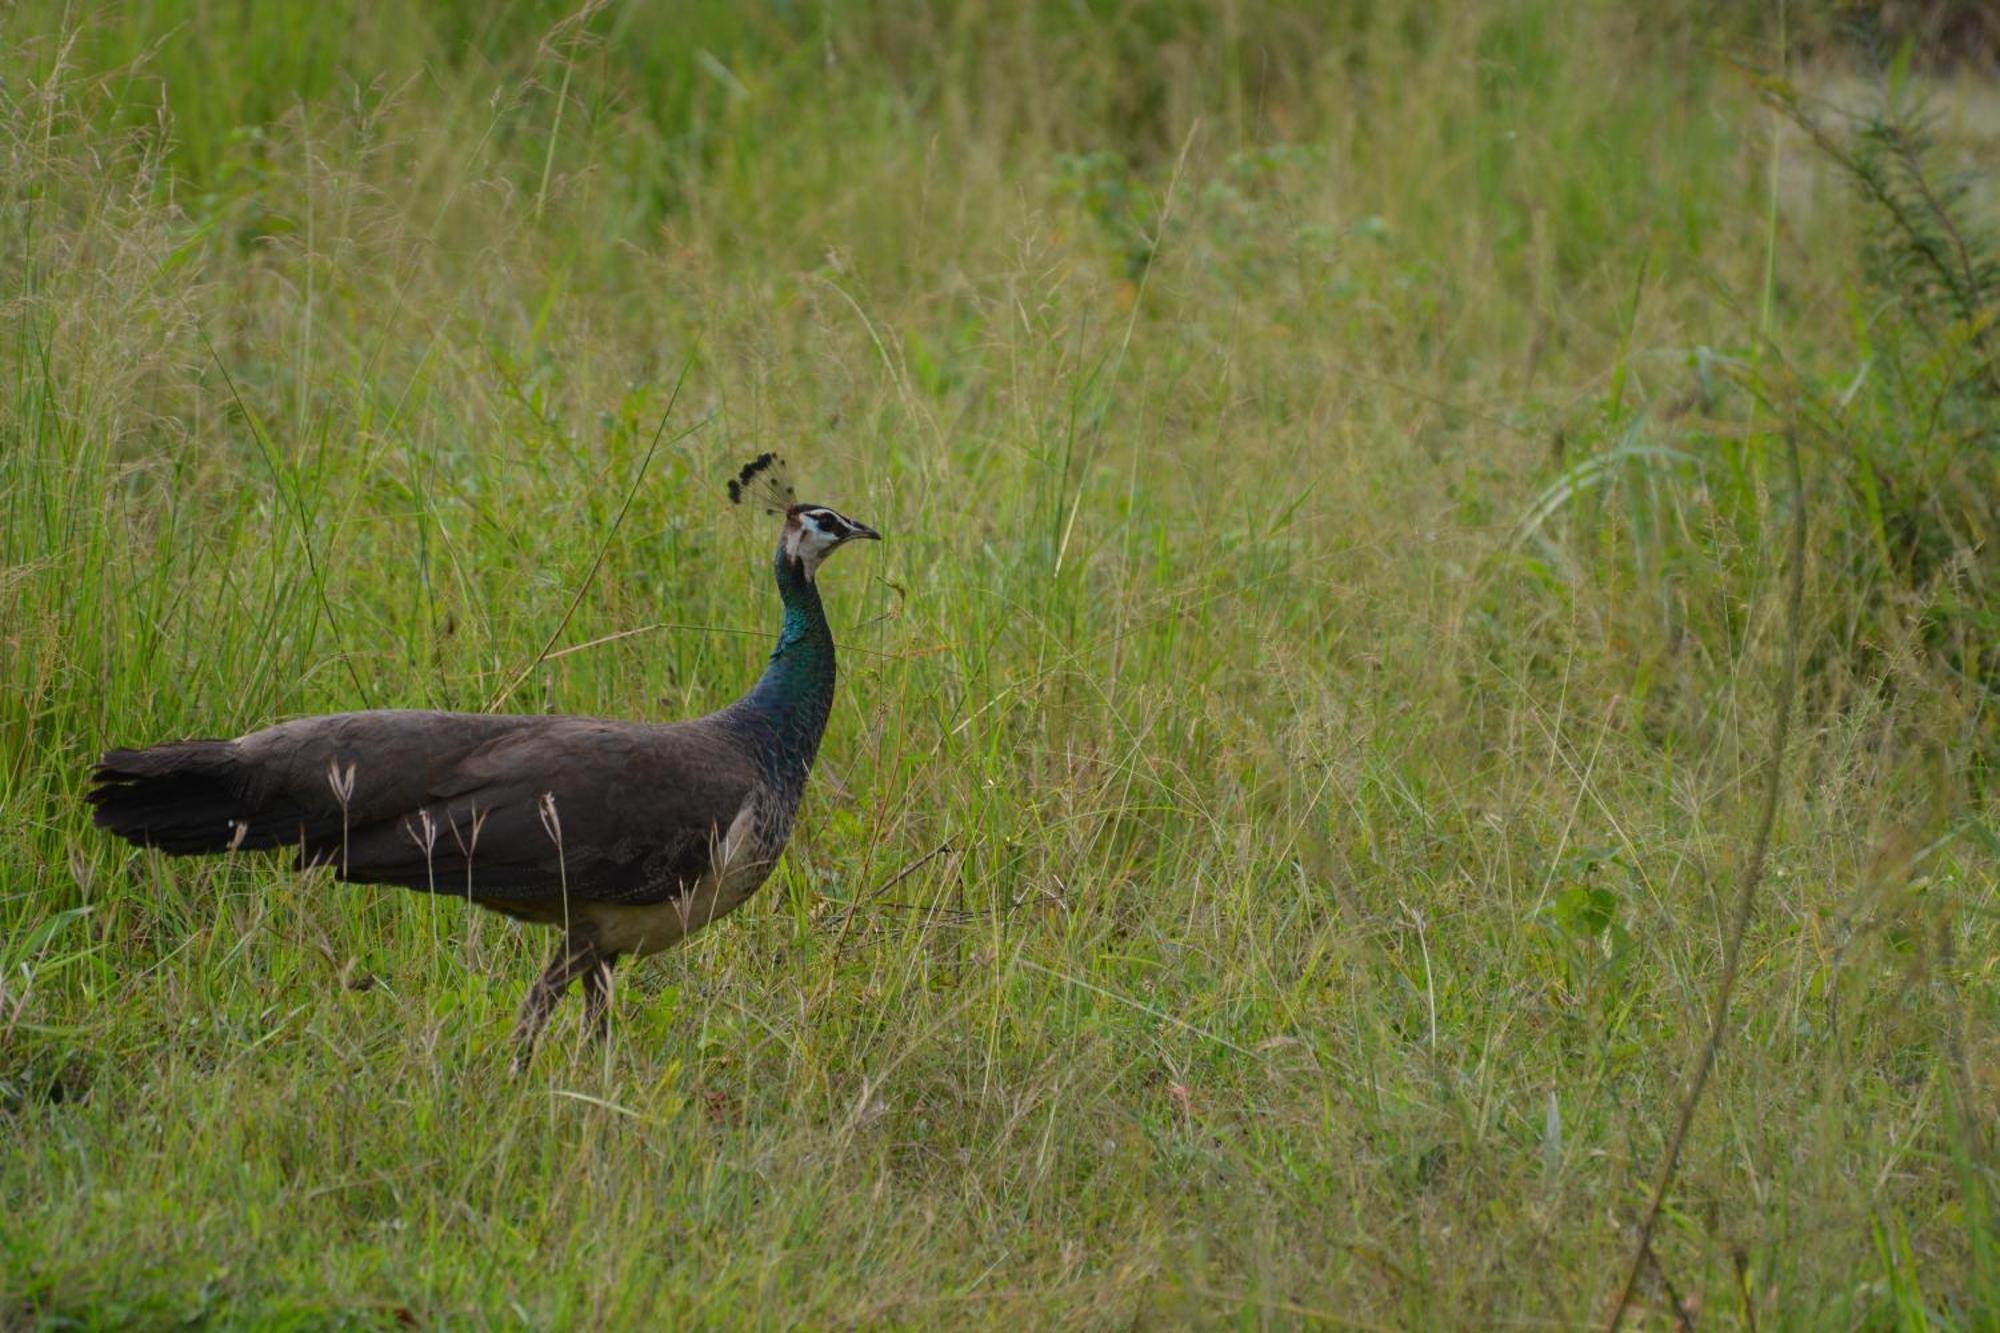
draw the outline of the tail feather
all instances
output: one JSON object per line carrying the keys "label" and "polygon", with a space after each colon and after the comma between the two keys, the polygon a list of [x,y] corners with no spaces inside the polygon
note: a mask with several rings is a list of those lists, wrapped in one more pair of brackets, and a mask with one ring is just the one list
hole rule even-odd
{"label": "tail feather", "polygon": [[278,810],[254,799],[234,741],[190,740],[137,749],[108,750],[92,774],[93,786],[85,798],[94,808],[93,823],[132,842],[180,855],[269,847],[297,834],[297,810]]}

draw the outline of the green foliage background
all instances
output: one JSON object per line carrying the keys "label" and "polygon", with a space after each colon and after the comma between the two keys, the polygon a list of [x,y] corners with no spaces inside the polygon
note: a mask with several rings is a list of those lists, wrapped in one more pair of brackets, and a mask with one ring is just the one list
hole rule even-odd
{"label": "green foliage background", "polygon": [[[1786,791],[1738,998],[1643,1290],[1643,1318],[1744,1326],[1990,1327],[2000,1294],[1992,1215],[1996,1032],[1992,534],[1995,443],[1992,85],[1870,60],[1833,13],[1584,4],[981,3],[373,4],[140,0],[121,6],[21,3],[0,15],[0,1325],[1505,1324],[1601,1319],[1710,1010],[1726,902],[1772,761]],[[889,535],[826,572],[844,687],[793,851],[758,901],[678,954],[623,970],[612,1043],[583,1045],[569,1012],[530,1075],[504,1076],[510,1014],[548,942],[454,904],[297,878],[266,862],[172,863],[95,835],[79,798],[97,750],[360,706],[505,707],[666,719],[722,704],[755,674],[775,618],[764,526],[723,511],[720,481],[762,448],[789,453],[809,493]],[[1804,448],[1812,525],[1795,745],[1763,754],[1784,640],[1785,439]]]}

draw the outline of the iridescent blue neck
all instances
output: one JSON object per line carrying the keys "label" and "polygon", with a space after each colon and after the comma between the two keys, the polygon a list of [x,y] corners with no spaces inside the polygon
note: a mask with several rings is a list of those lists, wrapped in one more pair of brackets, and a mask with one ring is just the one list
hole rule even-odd
{"label": "iridescent blue neck", "polygon": [[781,542],[775,560],[774,576],[783,601],[784,615],[779,637],[762,677],[726,712],[754,743],[767,774],[780,785],[802,784],[814,758],[831,710],[836,675],[834,643],[815,584],[797,559],[788,557]]}

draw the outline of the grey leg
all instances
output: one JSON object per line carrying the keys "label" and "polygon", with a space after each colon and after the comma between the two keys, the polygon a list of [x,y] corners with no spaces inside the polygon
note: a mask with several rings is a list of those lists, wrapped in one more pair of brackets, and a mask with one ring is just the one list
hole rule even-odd
{"label": "grey leg", "polygon": [[590,941],[565,938],[554,958],[531,988],[522,1009],[515,1033],[515,1053],[511,1068],[517,1074],[527,1066],[537,1039],[549,1020],[557,1002],[579,976],[587,977],[602,965],[595,944]]}

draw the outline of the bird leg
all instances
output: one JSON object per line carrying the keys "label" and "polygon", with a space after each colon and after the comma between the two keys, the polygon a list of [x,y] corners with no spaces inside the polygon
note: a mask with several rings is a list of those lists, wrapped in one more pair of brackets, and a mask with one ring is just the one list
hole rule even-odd
{"label": "bird leg", "polygon": [[523,1007],[515,1032],[515,1054],[512,1064],[512,1072],[519,1073],[527,1067],[536,1041],[552,1014],[555,1005],[579,976],[587,977],[604,965],[595,943],[588,939],[565,937],[554,958],[531,988]]}
{"label": "bird leg", "polygon": [[608,1037],[608,1010],[612,995],[614,955],[599,954],[596,963],[583,973],[582,980],[585,1002],[585,1030],[601,1042]]}

